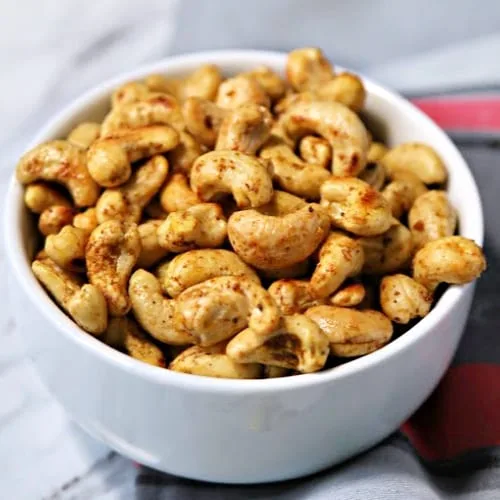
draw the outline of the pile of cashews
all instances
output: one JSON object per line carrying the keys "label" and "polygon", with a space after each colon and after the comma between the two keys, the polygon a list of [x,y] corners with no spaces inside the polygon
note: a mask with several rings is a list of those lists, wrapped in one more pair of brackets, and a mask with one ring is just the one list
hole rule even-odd
{"label": "pile of cashews", "polygon": [[110,110],[101,123],[80,123],[65,139],[46,142],[26,153],[17,164],[17,179],[25,186],[25,204],[36,217],[43,245],[32,263],[33,273],[60,306],[83,330],[140,361],[179,372],[222,378],[267,378],[319,371],[331,360],[361,356],[381,348],[391,340],[394,323],[410,326],[430,312],[439,284],[464,284],[477,278],[487,267],[482,250],[472,241],[456,235],[457,215],[444,190],[448,173],[438,154],[426,144],[408,143],[389,148],[373,139],[359,115],[366,97],[362,80],[351,73],[336,73],[319,48],[302,48],[288,54],[285,79],[265,66],[225,79],[215,65],[205,65],[181,80],[155,75],[123,85],[112,94]]}

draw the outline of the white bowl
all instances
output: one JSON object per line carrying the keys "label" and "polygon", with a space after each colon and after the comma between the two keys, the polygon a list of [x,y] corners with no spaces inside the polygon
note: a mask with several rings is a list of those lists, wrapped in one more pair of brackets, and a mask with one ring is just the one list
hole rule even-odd
{"label": "white bowl", "polygon": [[[34,238],[32,221],[23,205],[22,188],[13,177],[6,201],[5,224],[7,256],[12,272],[11,288],[19,331],[31,344],[31,355],[45,383],[71,416],[90,434],[121,453],[141,463],[166,472],[195,479],[229,483],[251,483],[283,480],[316,472],[348,458],[374,445],[393,431],[418,408],[437,384],[450,362],[461,336],[473,296],[474,285],[449,287],[430,314],[408,332],[376,352],[324,372],[270,380],[221,380],[177,373],[147,365],[114,350],[82,331],[56,306],[33,276],[30,266]],[[483,244],[483,219],[480,199],[475,182],[462,156],[444,132],[405,99],[365,79],[368,96],[365,108],[389,144],[411,141],[422,141],[435,147],[449,169],[449,195],[459,214],[460,234]],[[81,120],[102,119],[111,92],[117,85],[156,72],[179,75],[193,70],[202,63],[216,63],[229,75],[263,63],[278,71],[283,71],[286,56],[280,53],[248,51],[221,51],[174,57],[124,74],[93,89],[67,107],[38,134],[33,144],[63,136]]]}

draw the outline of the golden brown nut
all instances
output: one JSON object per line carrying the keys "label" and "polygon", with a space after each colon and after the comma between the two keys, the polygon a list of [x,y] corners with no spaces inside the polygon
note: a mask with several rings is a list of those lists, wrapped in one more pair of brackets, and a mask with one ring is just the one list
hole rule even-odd
{"label": "golden brown nut", "polygon": [[309,259],[305,260],[297,263],[290,266],[278,269],[263,269],[259,270],[259,275],[264,279],[269,280],[273,280],[292,279],[305,277],[308,273],[310,265]]}
{"label": "golden brown nut", "polygon": [[40,214],[47,209],[53,206],[65,206],[70,207],[71,203],[60,193],[45,183],[37,182],[27,186],[24,193],[24,200],[25,204],[33,213]]}
{"label": "golden brown nut", "polygon": [[414,246],[417,250],[430,241],[453,235],[457,225],[457,215],[455,210],[449,201],[445,191],[432,190],[420,195],[414,202],[408,216],[408,222],[412,234]]}
{"label": "golden brown nut", "polygon": [[99,123],[91,122],[82,122],[72,130],[68,136],[67,140],[74,145],[83,149],[88,149],[93,142],[99,138],[100,134],[101,125]]}
{"label": "golden brown nut", "polygon": [[68,206],[63,206],[56,205],[48,207],[40,215],[38,223],[38,228],[41,234],[45,236],[58,233],[63,227],[72,223],[74,212],[72,208]]}
{"label": "golden brown nut", "polygon": [[346,72],[338,74],[331,80],[323,84],[316,89],[316,94],[319,98],[327,100],[332,100],[340,103],[348,107],[357,113],[363,108],[366,97],[366,92],[362,80],[356,75]]}
{"label": "golden brown nut", "polygon": [[357,176],[362,180],[368,184],[373,188],[378,191],[380,191],[384,185],[386,180],[386,173],[384,167],[379,163],[367,163],[366,168]]}
{"label": "golden brown nut", "polygon": [[239,75],[226,80],[219,86],[216,99],[217,106],[224,109],[234,109],[244,104],[252,103],[270,108],[270,100],[268,95],[255,78]]}
{"label": "golden brown nut", "polygon": [[380,142],[373,141],[370,145],[367,156],[368,163],[375,163],[379,162],[382,158],[389,150],[387,146]]}
{"label": "golden brown nut", "polygon": [[472,240],[459,236],[451,236],[428,242],[415,254],[413,261],[413,276],[416,281],[424,285],[428,290],[432,291],[441,283],[456,284],[460,285],[470,282],[479,277],[486,268],[486,260],[480,247]]}
{"label": "golden brown nut", "polygon": [[291,279],[281,279],[272,283],[268,290],[283,315],[290,315],[303,312],[309,308],[318,305],[325,304],[327,300],[320,298],[316,298],[312,296],[310,289],[309,282],[305,280]]}
{"label": "golden brown nut", "polygon": [[128,279],[140,253],[141,243],[136,224],[132,224],[115,220],[110,220],[99,225],[91,234],[86,247],[86,262],[87,272],[90,282],[102,292],[108,304],[109,311],[112,316],[124,316],[129,310],[131,305],[127,292]]}
{"label": "golden brown nut", "polygon": [[72,222],[73,226],[82,230],[86,233],[89,234],[96,228],[98,224],[96,210],[93,206],[80,213],[75,215]]}
{"label": "golden brown nut", "polygon": [[199,143],[209,147],[213,147],[217,139],[218,133],[224,118],[228,115],[229,111],[221,108],[212,102],[208,100],[193,97],[186,100],[183,106],[182,111],[186,126],[188,130]]}
{"label": "golden brown nut", "polygon": [[204,152],[201,146],[192,135],[187,132],[181,131],[179,134],[179,143],[177,146],[167,153],[168,160],[173,172],[180,172],[188,175],[195,160]]}
{"label": "golden brown nut", "polygon": [[394,171],[392,177],[392,181],[386,186],[382,192],[383,196],[388,202],[391,208],[392,215],[396,218],[400,218],[411,209],[416,199],[428,190],[425,185],[415,174],[409,171]]}
{"label": "golden brown nut", "polygon": [[273,195],[270,201],[264,205],[257,208],[258,212],[267,215],[280,217],[289,214],[307,206],[307,203],[301,198],[284,191],[274,190]]}
{"label": "golden brown nut", "polygon": [[327,140],[322,138],[311,135],[309,135],[302,138],[299,144],[299,152],[302,159],[307,163],[318,165],[325,169],[330,167],[332,158],[332,149]]}
{"label": "golden brown nut", "polygon": [[292,369],[305,373],[318,371],[324,366],[329,352],[329,341],[327,337],[312,320],[303,315],[283,316],[279,326],[275,331],[264,335],[258,334],[249,327],[236,335],[228,344],[226,350],[227,355],[236,361],[242,363],[258,363]]}
{"label": "golden brown nut", "polygon": [[279,75],[266,66],[257,66],[252,70],[240,75],[243,76],[254,78],[267,94],[272,101],[276,101],[284,95],[286,91],[286,85]]}
{"label": "golden brown nut", "polygon": [[387,202],[380,193],[362,180],[355,178],[340,178],[332,177],[323,183],[321,187],[321,205],[326,208],[333,225],[361,236],[372,236],[381,234],[389,228],[393,221],[392,215]]}
{"label": "golden brown nut", "polygon": [[397,323],[406,324],[414,318],[426,316],[429,312],[431,307],[433,298],[431,292],[424,286],[408,276],[400,274],[389,276],[385,276],[382,280],[380,286],[380,302],[383,312],[393,321]]}
{"label": "golden brown nut", "polygon": [[386,344],[392,338],[393,328],[391,321],[383,314],[377,311],[369,310],[360,311],[355,309],[332,306],[320,305],[307,310],[305,314],[316,323],[329,339],[330,343],[330,350],[333,355],[341,357],[350,357],[364,355],[374,351]]}
{"label": "golden brown nut", "polygon": [[87,170],[85,152],[80,148],[66,141],[56,140],[41,144],[28,152],[21,158],[17,166],[16,173],[18,181],[22,184],[30,184],[39,180],[59,183],[67,188],[76,206],[80,207],[93,205],[96,201],[99,194],[99,188]]}
{"label": "golden brown nut", "polygon": [[162,220],[150,220],[138,226],[139,235],[141,242],[141,250],[137,262],[137,267],[142,268],[149,268],[156,264],[168,254],[168,251],[159,245],[157,233],[159,228],[162,224]]}
{"label": "golden brown nut", "polygon": [[122,105],[134,102],[140,101],[146,98],[150,95],[150,90],[145,84],[141,82],[132,81],[124,84],[117,88],[113,93],[111,97],[111,103],[112,109]]}
{"label": "golden brown nut", "polygon": [[289,82],[296,91],[309,90],[313,90],[334,78],[334,73],[333,68],[322,52],[320,48],[303,48],[292,51],[288,54],[286,65],[286,75]]}
{"label": "golden brown nut", "polygon": [[170,178],[162,189],[160,195],[160,203],[163,209],[168,213],[175,212],[181,210],[185,210],[192,206],[202,203],[200,199],[191,189],[188,183],[186,176],[180,173],[174,173]]}
{"label": "golden brown nut", "polygon": [[359,283],[354,283],[341,287],[330,299],[330,304],[341,307],[353,307],[357,306],[361,304],[365,298],[366,290],[363,284]]}
{"label": "golden brown nut", "polygon": [[84,268],[85,256],[85,249],[89,234],[83,230],[66,224],[57,234],[48,235],[46,239],[44,248],[47,256],[59,266],[64,269],[72,271],[80,271]]}

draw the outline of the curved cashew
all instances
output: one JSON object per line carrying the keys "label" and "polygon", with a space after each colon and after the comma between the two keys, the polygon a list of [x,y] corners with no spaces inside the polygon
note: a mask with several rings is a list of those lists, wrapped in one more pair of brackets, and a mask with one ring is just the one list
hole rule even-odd
{"label": "curved cashew", "polygon": [[151,267],[165,257],[168,253],[168,251],[159,245],[157,233],[159,228],[162,224],[162,220],[150,220],[138,226],[138,230],[141,243],[141,250],[137,262],[137,267],[142,268],[147,268]]}
{"label": "curved cashew", "polygon": [[438,154],[429,145],[411,142],[402,144],[391,149],[379,160],[384,166],[390,177],[395,170],[403,170],[413,172],[424,184],[440,184],[445,182],[447,178],[447,173],[446,168]]}
{"label": "curved cashew", "polygon": [[403,268],[409,263],[413,249],[411,232],[405,226],[394,219],[394,224],[385,232],[379,236],[371,237],[363,237],[358,240],[362,246],[364,251],[365,261],[363,267],[363,273],[378,275],[393,273]]}
{"label": "curved cashew", "polygon": [[134,222],[139,222],[143,209],[151,200],[159,190],[164,182],[168,174],[168,162],[163,156],[154,156],[135,171],[129,181],[118,188],[110,189],[105,190],[98,200],[96,206],[96,213],[99,223],[114,219],[123,221]]}
{"label": "curved cashew", "polygon": [[89,148],[92,143],[97,140],[100,136],[101,126],[99,123],[91,122],[83,122],[74,128],[67,137],[67,141],[78,147],[79,147],[85,150]]}
{"label": "curved cashew", "polygon": [[229,111],[221,108],[212,102],[201,98],[191,97],[184,102],[182,110],[186,126],[189,131],[199,143],[209,147],[213,147],[216,141],[223,119],[228,115]]}
{"label": "curved cashew", "polygon": [[30,184],[39,180],[55,182],[61,184],[67,188],[76,206],[89,206],[95,204],[99,193],[99,188],[90,175],[87,169],[85,153],[82,149],[66,141],[56,140],[41,144],[23,155],[17,166],[16,173],[18,181],[23,184]]}
{"label": "curved cashew", "polygon": [[278,269],[273,269],[259,270],[259,274],[263,279],[267,280],[271,280],[292,279],[304,277],[308,273],[310,265],[309,259],[305,260],[297,263],[290,266]]}
{"label": "curved cashew", "polygon": [[236,108],[225,117],[221,124],[215,148],[217,150],[229,150],[238,151],[249,154],[255,154],[260,147],[266,142],[270,135],[273,123],[273,119],[271,114],[266,107],[252,103],[247,103]]}
{"label": "curved cashew", "polygon": [[168,213],[174,212],[187,209],[194,205],[202,203],[200,199],[191,189],[185,175],[181,173],[174,173],[170,178],[162,189],[160,195],[160,203],[163,209]]}
{"label": "curved cashew", "polygon": [[240,74],[242,76],[254,78],[266,93],[272,101],[276,101],[284,95],[286,91],[286,85],[279,75],[266,66],[258,66],[250,71]]}
{"label": "curved cashew", "polygon": [[125,183],[130,177],[132,173],[131,163],[175,148],[179,140],[179,136],[175,130],[167,126],[152,126],[140,129],[121,131],[110,137],[96,141],[87,152],[88,168],[91,176],[98,184],[104,187],[116,187]]}
{"label": "curved cashew", "polygon": [[384,189],[382,193],[384,197],[388,202],[391,208],[392,213],[395,218],[401,218],[403,214],[409,211],[418,197],[427,191],[425,184],[419,178],[409,171],[397,171],[393,173],[392,180]]}
{"label": "curved cashew", "polygon": [[329,351],[329,341],[327,337],[312,320],[303,315],[283,316],[278,328],[274,331],[265,335],[258,334],[250,328],[245,329],[234,337],[228,344],[226,348],[226,354],[236,361],[242,363],[258,363],[292,369],[306,374],[320,370],[326,362]]}
{"label": "curved cashew", "polygon": [[174,148],[168,152],[167,157],[173,172],[180,172],[188,175],[194,162],[203,152],[202,148],[192,135],[186,132],[182,131],[179,134],[179,144]]}
{"label": "curved cashew", "polygon": [[[163,290],[171,296],[175,298],[182,292],[192,286],[210,279],[221,276],[244,276],[260,285],[260,281],[254,270],[247,265],[233,252],[221,249],[202,249],[200,250],[192,250],[177,256],[167,264],[158,267],[158,271]],[[166,269],[163,273],[162,270],[163,267]]]}
{"label": "curved cashew", "polygon": [[344,281],[348,278],[358,275],[361,271],[364,261],[364,254],[362,245],[357,241],[339,232],[332,232],[323,244],[319,252],[319,261],[312,275],[309,285],[312,297],[323,298],[327,297],[337,290]]}
{"label": "curved cashew", "polygon": [[364,169],[358,176],[362,180],[368,184],[373,188],[378,191],[380,191],[384,185],[386,180],[386,173],[384,167],[379,163],[368,163]]}
{"label": "curved cashew", "polygon": [[363,123],[355,113],[345,106],[337,102],[329,101],[313,100],[309,102],[298,102],[290,106],[284,117],[286,132],[293,138],[298,138],[311,133],[317,133],[328,141],[333,150],[332,171],[334,175],[342,177],[355,176],[362,171],[366,164],[369,145],[369,136]]}
{"label": "curved cashew", "polygon": [[74,227],[82,230],[89,235],[96,228],[98,224],[96,210],[94,207],[92,207],[74,216],[72,223]]}
{"label": "curved cashew", "polygon": [[215,248],[223,244],[227,234],[227,223],[220,205],[213,203],[202,203],[191,207],[185,210],[171,213],[159,226],[157,235],[160,246],[172,252],[181,252],[195,248]]}
{"label": "curved cashew", "polygon": [[140,239],[136,224],[131,224],[114,220],[110,220],[99,225],[90,235],[86,248],[86,260],[87,274],[91,283],[101,290],[107,301],[110,314],[114,316],[123,316],[130,310],[130,302],[127,292],[127,281],[140,253]]}
{"label": "curved cashew", "polygon": [[336,306],[343,307],[354,307],[359,305],[365,300],[366,290],[363,284],[359,283],[354,283],[343,287],[336,292],[330,299],[331,304]]}
{"label": "curved cashew", "polygon": [[332,150],[330,145],[327,140],[320,137],[310,135],[302,138],[299,144],[299,152],[302,159],[307,163],[314,164],[326,169],[331,165],[332,155]]}
{"label": "curved cashew", "polygon": [[337,178],[333,177],[324,182],[321,188],[321,205],[327,209],[333,224],[345,230],[361,236],[373,236],[385,232],[393,222],[388,203],[382,195],[368,184],[358,178]]}
{"label": "curved cashew", "polygon": [[382,313],[372,310],[366,310],[360,311],[355,309],[321,305],[307,310],[305,314],[318,325],[321,330],[328,336],[330,343],[330,350],[333,355],[341,357],[349,357],[365,355],[382,347],[392,338],[393,328],[391,321]]}
{"label": "curved cashew", "polygon": [[295,90],[299,91],[316,89],[316,88],[333,79],[335,75],[332,66],[319,48],[302,48],[289,52],[286,64],[286,75],[289,82]]}
{"label": "curved cashew", "polygon": [[88,284],[81,285],[79,281],[75,275],[61,269],[53,262],[49,259],[35,260],[32,264],[33,273],[54,298],[59,305],[67,312],[82,329],[94,335],[98,335],[104,332],[107,326],[107,308],[105,299],[100,290],[95,286]]}
{"label": "curved cashew", "polygon": [[272,283],[268,291],[278,306],[283,315],[290,315],[303,312],[311,307],[327,303],[324,299],[316,298],[312,296],[310,289],[309,282],[304,280],[292,279],[281,279]]}
{"label": "curved cashew", "polygon": [[362,80],[356,75],[346,72],[344,72],[337,75],[331,80],[325,83],[316,89],[316,94],[319,98],[338,102],[346,106],[357,113],[363,108],[366,97],[366,92]]}
{"label": "curved cashew", "polygon": [[258,207],[258,212],[259,212],[265,215],[280,217],[289,214],[307,206],[307,203],[301,198],[293,195],[284,191],[274,190],[273,195],[270,201],[264,205]]}
{"label": "curved cashew", "polygon": [[112,109],[122,105],[143,100],[147,98],[151,94],[150,90],[146,84],[141,82],[132,81],[124,84],[119,87],[112,93],[111,99],[111,103]]}
{"label": "curved cashew", "polygon": [[71,224],[74,216],[74,211],[71,207],[55,205],[49,207],[42,212],[39,217],[38,226],[39,231],[45,236],[56,234],[65,226]]}
{"label": "curved cashew", "polygon": [[129,295],[134,316],[141,326],[152,336],[156,339],[167,344],[178,345],[185,345],[193,343],[193,338],[188,332],[176,328],[174,322],[175,302],[163,296],[161,289],[160,284],[154,275],[142,269],[138,269],[132,275],[129,282]]}
{"label": "curved cashew", "polygon": [[274,139],[263,147],[260,153],[260,157],[270,162],[273,168],[273,178],[282,188],[291,193],[310,199],[315,199],[319,198],[321,185],[331,176],[330,172],[324,168],[318,165],[308,164],[304,162],[294,153],[292,148],[285,143],[278,139]]}
{"label": "curved cashew", "polygon": [[45,241],[44,248],[47,256],[59,266],[64,269],[76,271],[81,271],[85,260],[85,249],[89,234],[83,230],[69,225],[61,229],[57,234],[48,235]]}
{"label": "curved cashew", "polygon": [[234,109],[244,104],[252,103],[270,108],[270,100],[268,95],[255,78],[239,75],[228,79],[219,86],[216,99],[216,105],[223,109]]}
{"label": "curved cashew", "polygon": [[219,276],[190,287],[175,298],[176,306],[175,319],[177,327],[190,333],[195,338],[197,343],[203,346],[212,345],[229,338],[248,326],[260,334],[265,334],[275,330],[279,322],[280,316],[277,306],[269,293],[265,290],[252,279],[244,276]]}
{"label": "curved cashew", "polygon": [[278,269],[288,267],[303,261],[312,254],[327,234],[330,223],[327,215],[319,205],[311,204],[281,217],[263,214],[256,210],[246,210],[234,213],[228,220],[228,234],[231,245],[237,254],[246,262],[260,269]]}
{"label": "curved cashew", "polygon": [[160,93],[164,93],[169,94],[178,98],[180,87],[182,83],[181,79],[168,78],[161,74],[153,73],[155,74],[150,74],[144,79],[144,83],[147,88],[149,92]]}
{"label": "curved cashew", "polygon": [[370,145],[367,155],[367,159],[368,163],[375,163],[379,162],[382,158],[390,149],[381,142],[372,141]]}
{"label": "curved cashew", "polygon": [[256,363],[252,363],[244,364],[236,362],[225,353],[225,343],[207,347],[197,346],[193,346],[185,350],[170,363],[169,369],[174,371],[208,377],[236,379],[251,379],[260,378],[261,370],[261,366]]}
{"label": "curved cashew", "polygon": [[406,324],[414,318],[426,316],[429,312],[431,307],[433,298],[431,293],[424,286],[408,276],[400,274],[389,276],[385,276],[382,280],[380,286],[380,302],[383,312],[393,321],[397,323]]}
{"label": "curved cashew", "polygon": [[34,183],[27,186],[24,193],[24,200],[25,204],[33,213],[40,214],[52,206],[63,206],[70,207],[71,203],[61,194],[57,191],[44,183]]}
{"label": "curved cashew", "polygon": [[479,277],[486,268],[486,260],[480,247],[472,240],[459,236],[451,236],[428,242],[415,255],[413,261],[413,276],[416,281],[422,284],[432,292],[440,283],[457,284],[465,284]]}
{"label": "curved cashew", "polygon": [[420,195],[414,202],[408,215],[408,222],[413,237],[414,247],[418,249],[424,246],[427,242],[453,235],[457,225],[457,213],[449,201],[445,191],[432,190]]}
{"label": "curved cashew", "polygon": [[195,161],[191,173],[191,186],[194,192],[204,201],[210,201],[220,195],[227,193],[232,194],[239,208],[256,207],[269,203],[273,193],[272,180],[267,168],[259,160],[253,156],[234,151],[212,151],[201,156]]}

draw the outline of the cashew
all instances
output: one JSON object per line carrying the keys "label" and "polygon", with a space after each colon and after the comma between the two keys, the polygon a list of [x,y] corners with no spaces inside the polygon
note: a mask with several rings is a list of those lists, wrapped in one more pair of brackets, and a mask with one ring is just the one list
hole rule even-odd
{"label": "cashew", "polygon": [[40,215],[38,223],[38,228],[42,235],[47,236],[53,234],[57,234],[63,227],[72,223],[74,212],[72,207],[55,205],[44,210]]}
{"label": "cashew", "polygon": [[308,134],[315,133],[326,139],[333,150],[332,171],[334,175],[342,177],[355,176],[362,171],[366,164],[369,145],[369,138],[365,126],[356,114],[344,105],[337,102],[314,100],[309,102],[298,102],[290,107],[285,115],[285,128],[290,137],[296,139]]}
{"label": "cashew", "polygon": [[370,163],[375,163],[379,162],[382,158],[390,149],[381,142],[372,141],[370,145],[367,155],[367,161]]}
{"label": "cashew", "polygon": [[154,156],[147,162],[136,170],[128,182],[118,188],[110,189],[105,190],[98,200],[96,206],[96,213],[99,223],[114,219],[123,221],[134,222],[139,222],[143,209],[151,200],[159,190],[164,182],[168,174],[168,164],[165,158],[161,156]]}
{"label": "cashew", "polygon": [[364,261],[364,254],[362,245],[357,241],[339,232],[332,232],[323,244],[319,252],[319,261],[312,275],[310,282],[310,287],[311,295],[316,298],[323,298],[327,297],[337,290],[344,281],[348,278],[358,275],[361,271]]}
{"label": "cashew", "polygon": [[57,234],[48,235],[45,241],[45,249],[47,256],[59,266],[64,269],[75,271],[81,271],[85,260],[85,249],[89,234],[83,230],[69,225],[61,229]]}
{"label": "cashew", "polygon": [[170,363],[169,369],[174,371],[208,377],[236,379],[254,379],[260,377],[261,367],[258,363],[252,363],[244,364],[236,362],[225,353],[225,343],[207,347],[193,346],[185,350]]}
{"label": "cashew", "polygon": [[144,83],[132,81],[124,84],[117,88],[113,93],[111,97],[111,103],[112,109],[122,105],[143,100],[147,98],[150,94],[150,90]]}
{"label": "cashew", "polygon": [[279,75],[266,66],[258,66],[252,70],[239,75],[254,78],[266,93],[272,101],[276,101],[284,95],[286,91],[286,85]]}
{"label": "cashew", "polygon": [[310,135],[302,138],[299,145],[299,152],[302,159],[307,163],[318,165],[326,169],[331,165],[332,154],[332,150],[330,145],[326,139]]}
{"label": "cashew", "polygon": [[158,241],[160,246],[171,252],[181,252],[196,248],[215,248],[223,244],[227,234],[227,223],[221,207],[217,204],[213,203],[202,203],[191,207],[185,210],[171,213],[161,224],[158,229]]}
{"label": "cashew", "polygon": [[384,345],[392,338],[393,328],[391,321],[383,314],[377,311],[369,310],[360,311],[355,309],[321,305],[307,310],[305,314],[318,325],[321,330],[328,336],[330,343],[330,350],[333,355],[341,357],[347,357],[360,356],[375,351]]}
{"label": "cashew", "polygon": [[[148,75],[144,80],[144,83],[147,88],[149,92],[170,94],[177,98],[182,81],[181,79],[168,78],[161,74],[155,74],[157,73]],[[141,97],[143,98],[147,96],[147,94]]]}
{"label": "cashew", "polygon": [[149,268],[165,257],[168,253],[168,251],[159,245],[157,233],[158,229],[162,225],[162,220],[150,220],[138,226],[138,230],[141,243],[141,250],[137,262],[137,267],[142,268]]}
{"label": "cashew", "polygon": [[181,210],[185,210],[192,206],[202,203],[200,199],[191,189],[188,183],[186,176],[180,173],[174,173],[170,178],[162,189],[160,195],[160,203],[163,209],[168,213],[175,212]]}
{"label": "cashew", "polygon": [[24,193],[24,200],[25,204],[33,213],[40,214],[52,206],[63,206],[70,207],[71,205],[69,201],[64,196],[54,189],[44,183],[34,183],[27,186]]}
{"label": "cashew", "polygon": [[384,167],[379,163],[367,163],[365,169],[357,176],[362,180],[368,184],[373,188],[378,191],[380,191],[384,185],[386,180],[386,175]]}
{"label": "cashew", "polygon": [[289,369],[277,366],[268,365],[264,365],[263,370],[263,378],[278,378],[286,376],[290,374],[290,370]]}
{"label": "cashew", "polygon": [[173,172],[180,172],[185,174],[189,174],[194,162],[203,152],[200,145],[191,134],[181,131],[179,134],[179,144],[174,148],[168,152],[167,157]]}
{"label": "cashew", "polygon": [[329,341],[327,337],[312,320],[303,315],[283,316],[278,329],[265,335],[261,335],[248,328],[236,335],[228,344],[226,348],[226,354],[236,361],[242,363],[257,363],[273,365],[296,370],[303,373],[310,373],[320,370],[325,364],[329,351]]}
{"label": "cashew", "polygon": [[414,202],[408,215],[408,222],[412,235],[415,249],[418,249],[424,246],[427,242],[453,235],[457,225],[457,215],[455,210],[449,201],[445,191],[439,191],[433,190],[420,195]]}
{"label": "cashew", "polygon": [[350,284],[341,288],[331,297],[330,301],[332,305],[343,307],[353,307],[357,306],[361,304],[365,298],[366,292],[364,285],[360,283],[353,283],[355,284]]}
{"label": "cashew", "polygon": [[333,224],[345,230],[361,236],[372,236],[384,233],[394,221],[388,204],[382,195],[365,182],[356,178],[337,178],[333,177],[324,182],[321,188],[321,205],[326,208]]}
{"label": "cashew", "polygon": [[309,282],[304,280],[292,279],[281,279],[271,284],[268,291],[278,306],[283,315],[289,315],[303,312],[311,307],[318,305],[325,304],[325,300],[313,297],[310,290]]}
{"label": "cashew", "polygon": [[18,163],[16,173],[18,181],[23,184],[30,184],[39,180],[59,183],[67,188],[76,206],[89,206],[95,204],[99,193],[99,188],[90,175],[87,169],[85,154],[83,150],[66,141],[56,140],[41,144],[25,154]]}
{"label": "cashew", "polygon": [[122,185],[131,177],[132,171],[131,163],[141,159],[150,157],[156,154],[163,153],[172,149],[178,144],[179,136],[175,130],[167,126],[153,126],[140,129],[120,131],[111,137],[101,139],[93,143],[87,154],[88,166],[90,174],[97,183],[104,187],[116,187]]}
{"label": "cashew", "polygon": [[91,122],[83,122],[74,128],[67,137],[67,141],[78,147],[87,150],[93,142],[99,138],[100,134],[101,125],[99,123]]}
{"label": "cashew", "polygon": [[289,52],[286,64],[286,75],[289,82],[295,90],[299,91],[308,90],[312,90],[331,80],[334,76],[333,68],[322,52],[319,48],[302,48]]}
{"label": "cashew", "polygon": [[299,196],[310,199],[318,199],[320,194],[320,187],[331,175],[328,170],[318,165],[308,164],[302,161],[293,151],[289,146],[278,139],[272,139],[267,145],[263,147],[260,153],[261,158],[269,161],[273,168],[273,179],[285,190]]}
{"label": "cashew", "polygon": [[393,219],[393,225],[385,232],[379,236],[371,237],[363,237],[358,240],[364,251],[365,261],[363,267],[363,273],[378,275],[393,273],[398,271],[405,267],[409,263],[412,252],[412,239],[410,231],[402,224]]}
{"label": "cashew", "polygon": [[110,220],[99,225],[90,235],[86,248],[86,258],[87,274],[91,283],[101,290],[108,304],[109,311],[112,316],[123,316],[130,310],[130,302],[127,292],[127,283],[131,272],[140,254],[141,244],[139,233],[136,224],[131,224],[114,220]]}
{"label": "cashew", "polygon": [[[176,297],[182,292],[192,286],[210,279],[221,276],[244,276],[260,285],[260,281],[254,270],[248,266],[233,252],[221,249],[203,249],[201,250],[192,250],[177,256],[166,265],[159,266],[159,275],[162,275],[161,281],[163,290],[172,297]],[[163,266],[165,268],[165,272],[160,271]]]}
{"label": "cashew", "polygon": [[239,75],[226,80],[219,86],[216,99],[216,105],[223,109],[234,109],[244,104],[252,103],[270,108],[270,100],[268,95],[255,78]]}
{"label": "cashew", "polygon": [[338,74],[331,80],[325,83],[316,89],[316,94],[319,98],[338,102],[346,106],[357,113],[363,108],[366,97],[366,92],[363,83],[359,77],[351,73],[344,72]]}
{"label": "cashew", "polygon": [[269,293],[265,290],[252,279],[245,276],[219,276],[190,287],[176,297],[175,325],[180,329],[187,331],[196,339],[196,343],[205,346],[212,345],[229,338],[248,326],[260,334],[265,334],[275,330],[279,322],[280,315],[277,307]]}
{"label": "cashew", "polygon": [[439,283],[457,284],[459,285],[467,283],[479,277],[486,268],[486,260],[480,247],[472,240],[459,236],[448,236],[426,243],[415,255],[413,261],[413,276],[416,281],[422,284],[430,291],[434,291]]}
{"label": "cashew", "polygon": [[159,282],[154,275],[142,269],[138,269],[132,275],[129,282],[129,295],[134,316],[141,326],[152,336],[156,339],[167,344],[180,345],[193,344],[193,338],[188,332],[176,328],[174,322],[175,302],[163,296]]}
{"label": "cashew", "polygon": [[212,151],[201,156],[195,161],[191,173],[191,186],[194,192],[204,201],[210,201],[220,195],[227,193],[232,194],[239,208],[258,207],[269,202],[273,193],[272,179],[266,167],[258,159],[253,156],[234,151]]}
{"label": "cashew", "polygon": [[424,184],[440,184],[445,182],[447,178],[447,171],[441,159],[435,151],[429,146],[419,143],[410,142],[402,144],[391,149],[379,161],[383,164],[390,177],[395,170],[403,170],[413,172]]}
{"label": "cashew", "polygon": [[304,277],[308,273],[310,265],[309,259],[305,260],[297,263],[290,266],[278,269],[265,269],[259,270],[259,274],[263,279],[270,280],[292,279]]}
{"label": "cashew", "polygon": [[94,335],[102,334],[106,330],[107,324],[107,308],[105,299],[100,290],[95,286],[88,284],[81,285],[75,275],[61,269],[53,262],[49,259],[35,260],[32,264],[33,273],[54,298],[59,305],[67,312],[82,329]]}
{"label": "cashew", "polygon": [[215,143],[223,120],[227,115],[230,112],[221,108],[212,102],[195,97],[191,97],[184,102],[182,110],[183,115],[187,129],[199,143],[209,147],[213,147]]}
{"label": "cashew", "polygon": [[215,148],[217,150],[229,150],[238,151],[249,154],[255,154],[259,148],[263,145],[270,135],[273,122],[272,116],[266,107],[252,103],[248,103],[242,105],[235,109],[225,117],[221,124]]}
{"label": "cashew", "polygon": [[231,245],[237,254],[246,262],[260,269],[278,269],[288,267],[303,261],[312,254],[327,234],[330,223],[327,215],[319,205],[310,204],[296,211],[280,217],[269,215],[265,215],[256,210],[246,210],[234,213],[228,220],[228,234]]}
{"label": "cashew", "polygon": [[274,190],[273,195],[270,201],[264,205],[258,207],[258,212],[267,215],[280,217],[296,211],[307,206],[307,203],[301,198],[293,195],[284,191]]}
{"label": "cashew", "polygon": [[414,318],[426,316],[429,312],[432,304],[432,294],[424,286],[408,276],[400,274],[389,276],[385,276],[382,280],[380,286],[380,302],[383,312],[393,321],[397,323],[406,324]]}
{"label": "cashew", "polygon": [[419,178],[409,171],[395,171],[392,177],[392,181],[386,186],[382,192],[383,196],[388,202],[391,208],[392,215],[396,218],[401,218],[405,213],[409,211],[416,199],[428,190],[425,185]]}
{"label": "cashew", "polygon": [[98,224],[96,212],[96,208],[92,207],[74,216],[72,223],[74,227],[82,230],[89,235],[96,228]]}

